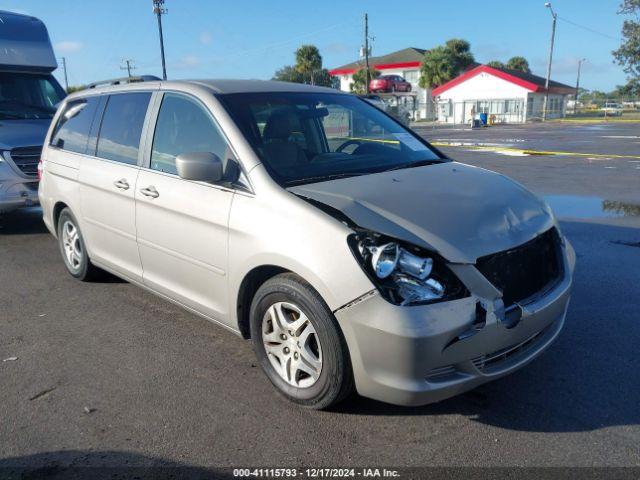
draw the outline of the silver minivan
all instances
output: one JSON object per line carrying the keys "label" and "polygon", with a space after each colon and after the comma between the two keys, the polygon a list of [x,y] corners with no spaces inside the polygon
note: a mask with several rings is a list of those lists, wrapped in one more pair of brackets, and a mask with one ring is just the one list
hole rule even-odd
{"label": "silver minivan", "polygon": [[355,390],[364,396],[400,405],[420,405],[444,399],[519,369],[546,349],[561,331],[569,301],[575,255],[546,203],[503,175],[452,161],[409,129],[359,97],[325,88],[276,82],[223,80],[150,82],[94,88],[69,96],[56,113],[43,150],[39,195],[47,227],[57,237],[66,269],[76,278],[87,281],[106,270],[251,340],[260,365],[279,393],[300,405],[319,409],[331,406]]}

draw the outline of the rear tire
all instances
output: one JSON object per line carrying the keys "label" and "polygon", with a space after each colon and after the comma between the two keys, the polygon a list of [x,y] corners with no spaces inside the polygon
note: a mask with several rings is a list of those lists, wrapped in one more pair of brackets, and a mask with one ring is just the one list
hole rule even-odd
{"label": "rear tire", "polygon": [[89,259],[83,237],[77,221],[69,208],[64,208],[60,214],[57,225],[58,241],[61,254],[67,271],[74,277],[82,281],[89,281],[99,277],[103,271],[93,265]]}
{"label": "rear tire", "polygon": [[253,299],[250,312],[252,342],[258,360],[263,370],[278,392],[287,399],[304,407],[320,410],[336,404],[348,396],[353,390],[353,377],[347,346],[334,316],[321,297],[309,284],[295,274],[287,273],[275,276],[263,284],[256,293]]}

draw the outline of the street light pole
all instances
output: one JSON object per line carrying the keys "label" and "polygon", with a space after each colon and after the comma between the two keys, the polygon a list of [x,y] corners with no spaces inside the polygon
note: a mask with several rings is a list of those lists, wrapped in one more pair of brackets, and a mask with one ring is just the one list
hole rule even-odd
{"label": "street light pole", "polygon": [[576,90],[574,104],[574,114],[576,113],[579,93],[580,78],[581,68],[582,63],[587,60],[583,58],[578,61],[577,79],[576,82]]}
{"label": "street light pole", "polygon": [[160,44],[163,76],[163,80],[167,80],[166,68],[163,37],[161,16],[169,11],[164,7],[165,0],[152,0],[154,6],[153,11],[157,16]]}
{"label": "street light pole", "polygon": [[545,121],[547,115],[548,95],[550,78],[551,72],[552,60],[555,37],[557,15],[554,11],[552,7],[550,1],[544,4],[546,8],[549,8],[553,19],[552,24],[552,30],[548,62],[546,78],[545,83],[545,93],[543,107],[543,121]]}

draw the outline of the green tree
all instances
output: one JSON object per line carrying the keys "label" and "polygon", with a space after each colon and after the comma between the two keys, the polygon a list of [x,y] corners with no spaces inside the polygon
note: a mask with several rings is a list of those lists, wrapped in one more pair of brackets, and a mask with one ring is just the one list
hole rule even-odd
{"label": "green tree", "polygon": [[470,44],[467,40],[453,38],[449,40],[445,43],[445,46],[452,54],[456,69],[460,72],[476,62],[475,61],[474,57],[470,50]]}
{"label": "green tree", "polygon": [[[350,85],[350,89],[352,93],[359,94],[365,94],[366,92],[367,77],[366,74],[366,68],[363,68],[354,73],[352,77],[353,82]],[[380,72],[370,67],[369,72],[369,78],[372,79],[378,77],[380,74]]]}
{"label": "green tree", "polygon": [[78,86],[69,86],[66,91],[68,95],[69,94],[74,93],[74,92],[79,91],[86,89],[86,86],[82,85]]}
{"label": "green tree", "polygon": [[520,56],[514,56],[507,61],[506,68],[508,69],[517,70],[521,71],[525,73],[531,73],[530,67],[528,61],[524,57]]}
{"label": "green tree", "polygon": [[640,98],[640,77],[636,78],[632,78],[628,80],[627,84],[623,85],[618,85],[614,91],[611,94],[612,97],[620,99],[621,98]]}
{"label": "green tree", "polygon": [[297,49],[295,53],[296,57],[296,69],[303,77],[305,81],[309,78],[309,82],[313,85],[315,84],[315,78],[322,69],[322,58],[317,47],[313,45],[303,45]]}
{"label": "green tree", "polygon": [[324,68],[317,72],[317,74],[314,78],[315,85],[320,86],[336,88],[336,83],[339,80],[330,75],[327,69]]}
{"label": "green tree", "polygon": [[623,0],[620,5],[619,14],[632,16],[633,18],[624,20],[622,29],[623,43],[618,49],[612,52],[617,63],[623,67],[623,70],[633,78],[640,78],[640,0]]}
{"label": "green tree", "polygon": [[507,68],[505,64],[503,62],[495,60],[488,62],[485,64],[490,67],[501,69],[503,69]]}
{"label": "green tree", "polygon": [[280,69],[276,71],[272,79],[280,81],[298,83],[304,83],[302,74],[293,66],[285,66]]}
{"label": "green tree", "polygon": [[420,86],[424,88],[433,88],[443,84],[459,75],[463,71],[475,62],[474,58],[470,50],[470,44],[466,40],[458,39],[451,39],[446,42],[444,46],[438,46],[426,52],[421,67],[421,76],[419,82]]}

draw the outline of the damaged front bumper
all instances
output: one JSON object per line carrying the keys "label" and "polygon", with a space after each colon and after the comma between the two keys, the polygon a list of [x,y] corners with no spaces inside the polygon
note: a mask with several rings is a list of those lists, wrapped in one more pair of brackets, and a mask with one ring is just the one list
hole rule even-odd
{"label": "damaged front bumper", "polygon": [[452,301],[411,307],[393,305],[382,298],[378,291],[373,291],[335,312],[349,348],[357,391],[363,396],[399,405],[422,405],[445,399],[507,374],[523,366],[543,352],[556,338],[563,326],[569,301],[576,253],[566,239],[561,249],[564,267],[561,276],[551,289],[505,312],[499,293],[472,265],[457,265],[456,271],[472,294],[468,297]]}

